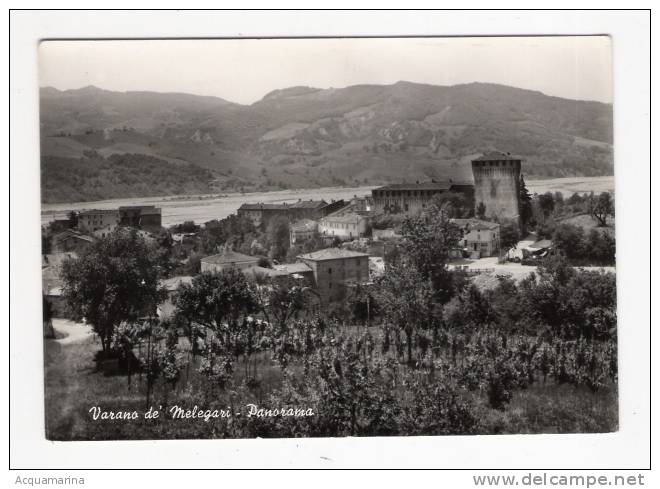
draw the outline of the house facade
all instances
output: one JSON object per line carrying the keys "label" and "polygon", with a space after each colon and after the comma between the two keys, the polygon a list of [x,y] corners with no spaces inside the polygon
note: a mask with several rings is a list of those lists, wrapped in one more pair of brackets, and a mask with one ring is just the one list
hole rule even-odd
{"label": "house facade", "polygon": [[405,214],[411,216],[417,215],[424,211],[432,204],[435,197],[446,193],[458,193],[463,195],[470,204],[474,201],[474,186],[467,182],[440,182],[432,181],[428,182],[410,184],[406,183],[389,185],[372,190],[373,209],[378,214]]}
{"label": "house facade", "polygon": [[274,218],[279,217],[283,217],[287,219],[291,222],[307,219],[316,220],[332,211],[342,207],[345,205],[343,201],[334,201],[329,204],[323,200],[300,200],[293,203],[248,203],[241,205],[237,211],[238,216],[247,218],[251,220],[255,227],[266,226]]}
{"label": "house facade", "polygon": [[320,236],[325,237],[336,237],[343,241],[349,241],[363,237],[369,233],[372,219],[372,212],[365,209],[361,202],[353,202],[339,210],[320,219],[318,223],[318,231]]}
{"label": "house facade", "polygon": [[497,223],[485,221],[477,219],[451,219],[451,222],[458,226],[463,234],[459,243],[462,248],[469,253],[472,258],[477,258],[495,256],[500,252],[500,225]]}
{"label": "house facade", "polygon": [[318,232],[318,224],[316,221],[309,219],[304,219],[295,222],[290,225],[290,242],[293,246],[298,243],[304,242],[312,238]]}
{"label": "house facade", "polygon": [[94,209],[82,211],[78,215],[78,230],[84,233],[90,234],[98,230],[105,228],[115,229],[120,223],[120,215],[118,210],[114,209]]}
{"label": "house facade", "polygon": [[328,248],[298,256],[299,260],[308,266],[312,271],[316,288],[323,303],[329,303],[343,300],[346,295],[346,289],[352,285],[367,282],[369,278],[369,254],[338,248]]}
{"label": "house facade", "polygon": [[162,226],[162,216],[161,209],[151,205],[139,205],[137,206],[122,206],[118,209],[120,217],[120,224],[124,226],[128,226],[136,228],[156,230]]}

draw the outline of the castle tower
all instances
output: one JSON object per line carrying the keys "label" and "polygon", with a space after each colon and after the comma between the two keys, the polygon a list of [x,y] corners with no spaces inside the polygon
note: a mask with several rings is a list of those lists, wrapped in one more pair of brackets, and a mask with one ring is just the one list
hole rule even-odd
{"label": "castle tower", "polygon": [[482,203],[485,208],[485,218],[495,216],[502,219],[520,220],[520,208],[519,199],[520,189],[521,159],[506,153],[494,151],[486,154],[472,161],[472,168],[474,180],[475,206],[477,214]]}

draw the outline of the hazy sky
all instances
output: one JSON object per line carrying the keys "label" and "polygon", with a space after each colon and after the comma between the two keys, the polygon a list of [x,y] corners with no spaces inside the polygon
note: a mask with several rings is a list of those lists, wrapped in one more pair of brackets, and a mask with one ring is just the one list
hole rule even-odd
{"label": "hazy sky", "polygon": [[358,84],[390,84],[401,80],[439,85],[450,85],[473,82],[489,82],[536,90],[559,97],[612,102],[611,48],[609,37],[586,37],[436,38],[359,39],[215,40],[93,41],[48,41],[40,44],[40,86],[52,86],[59,89],[78,88],[89,85],[116,91],[141,90],[214,95],[236,103],[251,104],[272,90],[299,85],[337,88]]}

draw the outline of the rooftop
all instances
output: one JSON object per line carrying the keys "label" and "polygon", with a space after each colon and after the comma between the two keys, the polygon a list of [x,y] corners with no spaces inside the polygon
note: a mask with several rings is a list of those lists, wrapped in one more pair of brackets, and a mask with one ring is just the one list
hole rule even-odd
{"label": "rooftop", "polygon": [[275,203],[243,203],[239,208],[239,210],[283,210],[288,209],[289,206],[287,204]]}
{"label": "rooftop", "polygon": [[314,231],[317,227],[317,222],[313,220],[309,219],[303,219],[296,222],[290,225],[290,229],[294,231]]}
{"label": "rooftop", "polygon": [[327,248],[325,249],[305,254],[298,256],[299,259],[317,261],[352,258],[355,257],[368,257],[368,254],[357,252],[350,250],[338,248]]}
{"label": "rooftop", "polygon": [[449,220],[453,223],[462,228],[467,227],[471,230],[491,230],[499,228],[501,226],[497,223],[491,222],[478,219],[461,219],[458,218]]}
{"label": "rooftop", "polygon": [[512,161],[518,161],[522,159],[518,156],[512,155],[509,153],[505,153],[498,151],[490,151],[477,158],[471,161],[505,161],[503,160]]}
{"label": "rooftop", "polygon": [[116,209],[87,209],[87,210],[80,211],[79,216],[91,215],[96,214],[117,214],[118,216],[119,211]]}
{"label": "rooftop", "polygon": [[404,183],[391,184],[374,189],[375,191],[387,190],[450,190],[452,186],[463,185],[472,185],[472,182],[460,181],[443,181],[439,182],[433,181],[428,182]]}
{"label": "rooftop", "polygon": [[307,200],[305,201],[301,200],[293,203],[245,203],[240,206],[238,210],[276,210],[299,209],[320,209],[329,204],[323,200]]}
{"label": "rooftop", "polygon": [[258,266],[252,266],[243,270],[243,273],[249,273],[255,276],[259,275],[272,278],[277,277],[285,277],[288,273],[281,271],[275,269]]}
{"label": "rooftop", "polygon": [[53,242],[58,242],[68,238],[74,238],[90,242],[93,242],[95,239],[90,236],[86,235],[72,229],[69,229],[57,234],[53,237]]}
{"label": "rooftop", "polygon": [[157,208],[153,205],[130,205],[128,206],[119,206],[118,210],[160,210],[160,208]]}
{"label": "rooftop", "polygon": [[315,209],[324,207],[328,205],[326,201],[322,200],[308,200],[304,201],[302,200],[295,203],[289,205],[289,207],[299,209]]}
{"label": "rooftop", "polygon": [[202,258],[201,262],[217,264],[225,264],[247,262],[257,262],[259,258],[251,256],[232,251],[225,251],[222,253]]}
{"label": "rooftop", "polygon": [[313,271],[307,264],[300,262],[296,263],[292,263],[276,265],[274,267],[276,270],[284,272],[288,274],[301,273],[305,273]]}
{"label": "rooftop", "polygon": [[529,246],[529,248],[538,249],[549,248],[553,245],[552,241],[547,239],[543,239],[535,242]]}
{"label": "rooftop", "polygon": [[[337,214],[331,214],[321,219],[320,222],[339,223],[355,223],[360,220],[363,216],[354,212],[350,212],[346,214],[335,215]],[[338,212],[343,212],[343,209],[340,211]]]}

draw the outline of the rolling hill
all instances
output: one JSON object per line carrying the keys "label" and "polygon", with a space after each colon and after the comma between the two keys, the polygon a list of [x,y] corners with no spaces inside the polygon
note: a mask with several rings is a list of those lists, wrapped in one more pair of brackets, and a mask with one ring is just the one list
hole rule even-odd
{"label": "rolling hill", "polygon": [[[360,85],[337,89],[294,87],[273,91],[252,105],[240,105],[218,98],[175,93],[114,92],[92,87],[63,91],[43,87],[40,92],[42,175],[42,202],[56,202],[141,195],[161,195],[177,186],[163,183],[180,179],[182,171],[191,177],[178,187],[183,193],[203,193],[212,190],[259,190],[336,185],[375,184],[436,178],[471,179],[469,161],[474,155],[495,148],[525,157],[524,172],[529,177],[596,176],[612,174],[612,105],[550,97],[539,92],[491,84],[476,83],[452,86],[437,86],[400,82],[392,85]],[[147,172],[122,168],[121,187],[105,181],[115,155],[129,155],[131,164],[149,167]],[[80,168],[91,162],[105,170],[93,177],[93,188],[85,176],[71,180],[67,168]]]}

